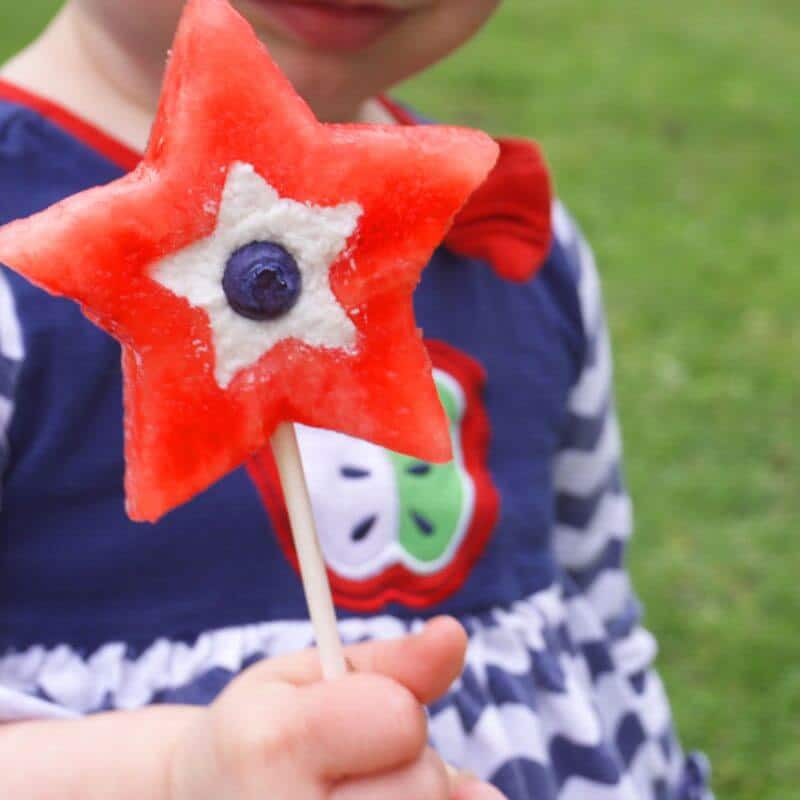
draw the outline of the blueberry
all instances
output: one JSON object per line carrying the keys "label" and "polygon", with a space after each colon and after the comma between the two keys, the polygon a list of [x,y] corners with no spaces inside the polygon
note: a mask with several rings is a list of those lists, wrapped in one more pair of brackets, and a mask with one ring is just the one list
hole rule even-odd
{"label": "blueberry", "polygon": [[222,286],[229,304],[240,315],[256,321],[272,320],[285,314],[297,303],[302,289],[302,276],[294,258],[284,247],[272,242],[253,242],[238,249],[228,259],[222,281]]}

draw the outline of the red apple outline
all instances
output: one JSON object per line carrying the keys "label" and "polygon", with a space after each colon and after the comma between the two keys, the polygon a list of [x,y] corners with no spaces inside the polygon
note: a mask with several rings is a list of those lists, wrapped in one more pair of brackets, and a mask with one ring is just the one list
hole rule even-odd
{"label": "red apple outline", "polygon": [[[463,541],[448,564],[432,574],[420,575],[399,564],[392,565],[373,577],[360,580],[345,578],[329,568],[328,573],[336,606],[360,613],[379,611],[392,602],[421,610],[436,605],[452,595],[463,585],[487,545],[499,517],[500,495],[491,477],[487,460],[491,431],[490,423],[482,398],[487,376],[483,366],[471,356],[440,340],[425,340],[433,365],[452,376],[461,386],[465,399],[465,409],[460,428],[464,467],[473,481],[475,492],[473,514]],[[299,570],[283,495],[271,450],[267,448],[252,457],[247,464],[249,474],[258,490],[270,517],[283,553],[295,570]]]}

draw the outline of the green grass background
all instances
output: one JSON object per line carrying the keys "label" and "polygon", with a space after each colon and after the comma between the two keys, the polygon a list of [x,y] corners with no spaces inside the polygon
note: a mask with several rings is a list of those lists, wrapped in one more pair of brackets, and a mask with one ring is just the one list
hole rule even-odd
{"label": "green grass background", "polygon": [[[629,0],[507,0],[497,17],[471,45],[400,92],[435,117],[537,138],[545,147],[560,191],[594,245],[603,275],[616,349],[618,392],[638,527],[630,565],[662,648],[659,663],[667,682],[685,744],[704,749],[713,759],[716,791],[722,800],[789,800],[800,796],[800,391],[800,264],[800,7],[795,0],[672,0],[668,3]],[[29,0],[0,10],[0,58],[10,53],[35,32],[55,5],[52,0]]]}

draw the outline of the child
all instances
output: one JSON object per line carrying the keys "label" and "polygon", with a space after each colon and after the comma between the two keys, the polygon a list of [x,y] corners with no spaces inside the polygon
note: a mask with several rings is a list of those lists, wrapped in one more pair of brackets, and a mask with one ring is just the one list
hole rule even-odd
{"label": "child", "polygon": [[[7,271],[0,286],[0,367],[5,470],[0,539],[0,714],[0,797],[198,800],[274,798],[489,798],[497,793],[477,780],[448,779],[442,759],[494,783],[509,799],[696,800],[710,797],[702,758],[683,755],[673,734],[667,700],[651,666],[656,644],[643,628],[622,562],[631,514],[621,477],[619,435],[613,408],[609,346],[593,257],[566,211],[555,203],[550,240],[548,184],[532,149],[506,142],[500,164],[429,265],[415,299],[453,431],[456,459],[442,467],[407,459],[337,434],[302,428],[299,436],[346,641],[397,639],[352,647],[353,674],[336,683],[319,683],[313,654],[286,655],[310,644],[310,630],[268,463],[257,458],[157,524],[154,530],[128,522],[123,511],[119,348],[66,300],[49,296]],[[147,138],[166,52],[180,11],[180,0],[70,0],[42,37],[3,68],[0,90],[0,223],[30,214],[73,192],[111,180],[135,164]],[[349,1],[243,0],[238,5],[320,119],[411,123],[408,113],[378,98],[385,89],[439,59],[469,38],[494,11],[496,0],[403,0],[365,5]],[[443,613],[457,616],[470,640],[452,620],[422,621]],[[427,727],[419,703],[431,705]]]}

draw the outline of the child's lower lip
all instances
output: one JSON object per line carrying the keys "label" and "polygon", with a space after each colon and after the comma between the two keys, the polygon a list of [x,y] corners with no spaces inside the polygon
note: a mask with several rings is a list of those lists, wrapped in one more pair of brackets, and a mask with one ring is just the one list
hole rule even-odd
{"label": "child's lower lip", "polygon": [[350,51],[363,48],[380,38],[397,22],[405,16],[405,12],[379,5],[357,5],[333,2],[320,2],[312,0],[253,0],[268,13],[275,23],[295,37],[314,47],[322,49]]}

